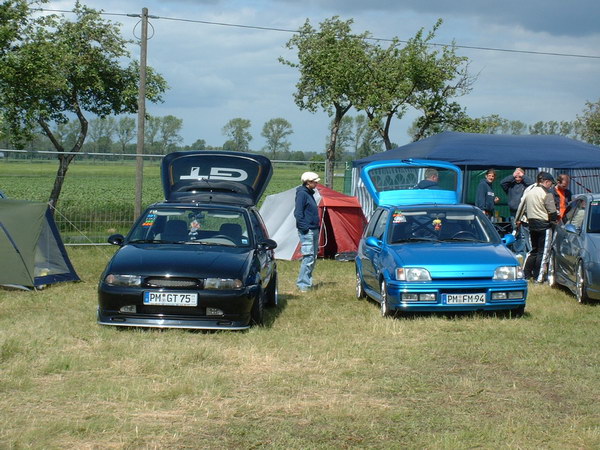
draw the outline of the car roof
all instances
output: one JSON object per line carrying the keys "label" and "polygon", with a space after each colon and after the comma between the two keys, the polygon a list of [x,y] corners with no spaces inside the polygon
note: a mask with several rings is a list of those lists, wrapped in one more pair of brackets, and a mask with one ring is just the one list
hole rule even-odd
{"label": "car roof", "polygon": [[218,151],[202,151],[175,152],[167,155],[163,158],[161,169],[161,176],[166,202],[179,203],[216,203],[249,206],[256,205],[267,187],[273,172],[271,161],[262,155],[240,152]]}

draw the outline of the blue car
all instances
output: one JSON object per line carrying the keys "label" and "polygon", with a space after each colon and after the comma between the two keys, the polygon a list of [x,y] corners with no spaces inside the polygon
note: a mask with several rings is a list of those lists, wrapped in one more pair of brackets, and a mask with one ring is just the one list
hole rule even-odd
{"label": "blue car", "polygon": [[591,300],[600,300],[600,194],[582,194],[578,196],[570,203],[562,221],[556,228],[552,251],[550,257],[548,271],[548,281],[551,286],[562,285],[570,289],[576,296],[577,300],[581,303]]}
{"label": "blue car", "polygon": [[436,161],[404,160],[369,163],[361,169],[361,179],[377,205],[360,242],[356,259],[356,297],[370,297],[381,305],[381,315],[386,316],[407,312],[510,311],[516,316],[522,315],[526,306],[527,286],[520,263],[507,246],[515,240],[511,234],[501,238],[494,226],[481,210],[471,205],[459,203],[462,176],[459,168],[451,164]]}

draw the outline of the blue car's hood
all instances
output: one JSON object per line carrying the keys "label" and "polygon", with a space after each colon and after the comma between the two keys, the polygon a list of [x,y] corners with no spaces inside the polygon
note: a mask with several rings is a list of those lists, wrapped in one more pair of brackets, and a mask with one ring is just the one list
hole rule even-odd
{"label": "blue car's hood", "polygon": [[243,279],[249,270],[249,261],[254,250],[249,248],[213,247],[199,245],[173,244],[136,244],[123,246],[115,255],[107,268],[107,272],[126,274],[163,276],[168,274],[172,276],[202,278],[210,277],[233,278]]}
{"label": "blue car's hood", "polygon": [[441,242],[436,244],[426,243],[414,243],[394,245],[390,245],[398,266],[415,267],[422,267],[428,270],[433,278],[455,278],[459,277],[471,278],[484,277],[489,278],[493,276],[496,268],[500,266],[515,266],[519,264],[513,253],[502,244],[448,243]]}

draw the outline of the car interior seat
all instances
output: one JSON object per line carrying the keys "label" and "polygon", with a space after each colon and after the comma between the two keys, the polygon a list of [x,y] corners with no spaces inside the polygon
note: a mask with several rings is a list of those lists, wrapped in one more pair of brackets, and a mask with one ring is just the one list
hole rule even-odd
{"label": "car interior seat", "polygon": [[184,241],[188,240],[188,229],[187,224],[184,220],[180,220],[171,220],[166,222],[164,229],[160,236],[161,240],[170,241]]}
{"label": "car interior seat", "polygon": [[237,245],[241,245],[243,232],[241,225],[234,223],[225,223],[220,226],[219,233],[228,237]]}

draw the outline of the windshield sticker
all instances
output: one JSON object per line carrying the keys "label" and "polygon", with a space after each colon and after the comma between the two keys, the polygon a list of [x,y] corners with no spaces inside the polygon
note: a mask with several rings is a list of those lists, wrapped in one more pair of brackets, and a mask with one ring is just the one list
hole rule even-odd
{"label": "windshield sticker", "polygon": [[145,220],[142,224],[142,227],[151,227],[154,223],[156,219],[156,214],[153,214],[153,212],[150,212],[147,216]]}
{"label": "windshield sticker", "polygon": [[393,223],[405,223],[407,219],[406,218],[401,211],[395,211],[393,214]]}

